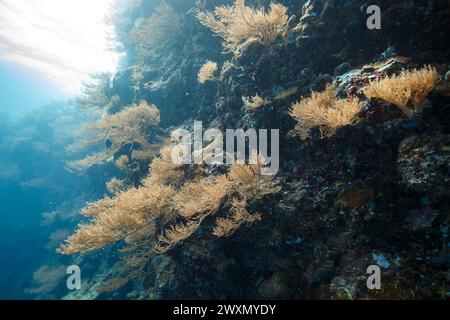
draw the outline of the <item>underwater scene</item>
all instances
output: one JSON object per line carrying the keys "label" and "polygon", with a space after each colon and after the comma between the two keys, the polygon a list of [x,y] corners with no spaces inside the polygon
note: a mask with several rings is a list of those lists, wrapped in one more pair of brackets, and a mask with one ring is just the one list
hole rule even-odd
{"label": "underwater scene", "polygon": [[0,0],[0,300],[435,300],[450,299],[450,1],[441,0]]}

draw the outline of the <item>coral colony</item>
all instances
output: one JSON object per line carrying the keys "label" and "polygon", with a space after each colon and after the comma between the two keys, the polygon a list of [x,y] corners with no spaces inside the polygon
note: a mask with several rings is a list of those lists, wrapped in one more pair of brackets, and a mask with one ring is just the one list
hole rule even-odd
{"label": "coral colony", "polygon": [[[223,133],[217,129],[208,129],[203,134],[203,129],[202,122],[195,121],[193,128],[193,136],[188,130],[182,129],[178,129],[171,134],[172,140],[175,144],[172,153],[172,162],[179,165],[186,165],[195,164],[200,165],[203,163],[210,165],[226,164],[232,165],[236,162],[256,165],[258,161],[263,161],[264,167],[261,167],[261,175],[276,175],[279,169],[279,129],[270,129],[271,143],[268,143],[268,129],[259,129],[258,132],[254,129],[249,129],[245,131],[242,129],[226,129],[226,150],[224,151]],[[208,143],[207,147],[203,147],[204,143]],[[269,157],[269,147],[271,151],[271,155]],[[248,154],[247,151],[247,143],[248,145]]]}

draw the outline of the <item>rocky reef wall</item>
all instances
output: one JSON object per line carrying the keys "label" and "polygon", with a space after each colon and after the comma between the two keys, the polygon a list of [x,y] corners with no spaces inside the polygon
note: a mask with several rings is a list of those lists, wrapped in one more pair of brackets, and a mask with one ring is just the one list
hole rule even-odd
{"label": "rocky reef wall", "polygon": [[[448,238],[450,138],[449,20],[450,10],[448,1],[360,1],[340,0],[278,1],[288,8],[290,31],[269,47],[254,42],[235,55],[222,53],[221,40],[200,24],[196,16],[200,10],[212,10],[224,1],[175,1],[166,1],[180,17],[183,26],[175,39],[157,53],[139,63],[131,46],[125,43],[129,56],[129,64],[115,75],[109,96],[119,95],[122,106],[141,99],[156,104],[161,111],[161,127],[168,132],[180,126],[188,127],[197,119],[214,128],[280,128],[280,151],[281,169],[274,182],[282,189],[276,196],[265,197],[251,209],[262,213],[261,220],[225,239],[217,238],[204,231],[213,227],[213,221],[207,220],[194,235],[172,250],[148,261],[146,276],[140,284],[130,284],[116,292],[100,297],[118,297],[164,299],[369,299],[448,298]],[[315,91],[320,91],[332,82],[336,84],[339,96],[356,95],[362,99],[362,110],[352,124],[338,129],[333,136],[324,138],[314,128],[306,141],[295,134],[295,120],[288,114],[293,103]],[[360,90],[372,80],[398,73],[403,69],[420,68],[424,65],[433,65],[440,76],[439,84],[429,95],[421,115],[408,119],[394,106],[377,99],[365,99]],[[207,60],[216,61],[221,68],[219,80],[200,84],[197,80],[197,72]],[[382,290],[366,290],[366,267],[378,263],[384,273]],[[382,30],[370,30],[366,27],[367,5],[378,4],[382,14]],[[242,98],[256,95],[270,102],[251,112],[244,107]],[[154,2],[142,1],[142,5],[134,10],[148,17]],[[267,5],[270,1],[246,1],[247,6]],[[142,74],[137,84],[132,75],[137,73]]]}

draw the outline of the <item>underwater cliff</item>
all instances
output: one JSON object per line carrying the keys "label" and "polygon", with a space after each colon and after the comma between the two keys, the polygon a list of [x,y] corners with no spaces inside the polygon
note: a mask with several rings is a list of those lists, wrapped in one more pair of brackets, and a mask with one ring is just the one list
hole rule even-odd
{"label": "underwater cliff", "polygon": [[[0,251],[3,257],[14,254],[17,247],[30,247],[2,272],[0,298],[63,299],[419,299],[448,299],[450,291],[448,222],[450,209],[450,58],[449,2],[444,0],[421,1],[269,0],[145,0],[137,1],[118,1],[108,21],[114,28],[117,51],[124,53],[116,73],[96,73],[80,97],[68,104],[53,105],[18,122],[0,118],[0,170],[1,210],[6,220],[23,221],[2,236]],[[81,290],[68,290],[66,268],[73,264],[81,269]],[[377,266],[381,273],[381,287],[368,289],[368,267]],[[239,138],[243,138],[244,161],[221,162],[235,152],[239,155]],[[15,267],[24,270],[19,281],[12,281]],[[227,130],[242,130],[240,135],[228,137]],[[179,144],[194,137],[194,146]],[[33,232],[25,238],[10,236]],[[262,133],[270,133],[264,146]],[[260,147],[252,153],[252,140]],[[232,141],[231,149],[218,153]],[[199,122],[201,141],[196,141]],[[7,292],[14,286],[14,298]],[[31,209],[37,216],[26,216]],[[381,9],[378,22],[376,7]],[[184,161],[174,161],[175,154]]]}

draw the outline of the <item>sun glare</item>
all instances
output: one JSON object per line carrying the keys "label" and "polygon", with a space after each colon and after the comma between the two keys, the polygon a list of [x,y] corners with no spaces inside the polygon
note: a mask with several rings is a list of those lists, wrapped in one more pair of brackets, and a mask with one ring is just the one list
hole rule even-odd
{"label": "sun glare", "polygon": [[90,73],[108,71],[114,72],[120,54],[109,51],[108,45],[113,33],[112,28],[105,23],[104,18],[108,13],[113,0],[0,0],[0,59],[24,65],[41,73],[49,79],[55,82],[68,93],[78,93],[82,86],[82,82],[88,79]]}

